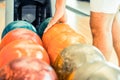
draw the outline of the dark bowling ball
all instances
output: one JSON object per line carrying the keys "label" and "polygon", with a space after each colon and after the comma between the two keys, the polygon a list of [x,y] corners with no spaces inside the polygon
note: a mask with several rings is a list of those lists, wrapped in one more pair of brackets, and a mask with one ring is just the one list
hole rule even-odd
{"label": "dark bowling ball", "polygon": [[25,28],[30,30],[36,33],[37,33],[37,31],[35,27],[30,23],[29,22],[20,20],[21,21],[14,21],[8,24],[4,29],[1,36],[1,40],[8,32],[17,28]]}
{"label": "dark bowling ball", "polygon": [[51,17],[46,19],[40,24],[40,25],[37,30],[38,32],[38,34],[41,38],[42,36],[44,31],[51,19]]}

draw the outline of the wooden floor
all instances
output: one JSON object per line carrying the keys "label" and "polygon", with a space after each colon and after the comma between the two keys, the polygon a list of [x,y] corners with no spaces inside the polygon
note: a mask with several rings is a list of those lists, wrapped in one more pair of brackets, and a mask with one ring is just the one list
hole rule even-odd
{"label": "wooden floor", "polygon": [[[71,10],[67,10],[67,14],[68,22],[67,22],[75,31],[79,33],[85,37],[89,44],[92,44],[92,37],[90,29],[89,20],[89,16],[85,16],[78,14],[75,13],[70,11]],[[3,3],[0,3],[0,38],[1,36],[2,30],[4,29],[5,25],[5,2],[1,2]],[[116,56],[114,50],[113,51],[113,55],[111,57],[111,61],[115,64],[117,65],[117,61]]]}
{"label": "wooden floor", "polygon": [[71,10],[67,10],[67,20],[68,18],[67,24],[71,25],[69,26],[71,27],[77,32],[79,33],[86,38],[87,42],[90,44],[92,44],[92,37],[89,24],[89,17],[87,16],[80,15],[70,11]]}

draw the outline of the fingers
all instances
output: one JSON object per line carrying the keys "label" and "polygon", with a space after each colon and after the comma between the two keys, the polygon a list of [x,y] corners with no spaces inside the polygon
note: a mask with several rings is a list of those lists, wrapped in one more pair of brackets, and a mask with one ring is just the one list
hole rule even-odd
{"label": "fingers", "polygon": [[52,26],[57,23],[57,20],[54,18],[52,18],[44,31],[44,33]]}
{"label": "fingers", "polygon": [[[65,10],[64,9],[64,13],[58,14],[61,12],[57,11],[56,12],[54,16],[50,21],[48,25],[44,31],[44,33],[55,24],[58,23],[66,23],[67,19]],[[62,11],[63,11],[63,10],[62,9]]]}

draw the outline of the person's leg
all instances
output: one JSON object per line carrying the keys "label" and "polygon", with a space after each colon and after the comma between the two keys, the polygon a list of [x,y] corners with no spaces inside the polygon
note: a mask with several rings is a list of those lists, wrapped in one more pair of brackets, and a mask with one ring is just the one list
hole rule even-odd
{"label": "person's leg", "polygon": [[[111,56],[117,53],[113,53],[115,51],[113,50],[113,39],[114,39],[114,42],[116,42],[114,38],[117,37],[114,34],[115,34],[115,29],[114,30],[112,30],[113,28],[112,26],[113,26],[113,20],[114,20],[114,18],[117,11],[118,11],[118,8],[120,3],[120,0],[115,0],[113,1],[113,0],[90,0],[90,7],[91,7],[91,15],[90,15],[90,26],[91,26],[91,31],[93,36],[93,45],[95,45],[96,47],[100,49],[106,58],[109,61],[111,62],[114,63],[114,61],[111,61],[111,59],[114,60],[115,59],[116,60],[117,59],[117,56],[115,55],[114,59],[112,59],[112,57]],[[113,35],[114,35],[114,38],[113,38]],[[114,43],[114,46],[115,46],[115,43]],[[118,50],[116,52],[118,52]],[[101,6],[101,5],[103,5]],[[116,48],[115,49],[116,50]],[[109,4],[108,4],[109,3]],[[115,25],[115,24],[114,24]],[[113,31],[113,32],[112,32]],[[114,33],[114,34],[113,33]],[[113,35],[112,35],[113,34]],[[117,44],[117,43],[116,43]],[[116,59],[115,58],[116,58]],[[118,62],[118,61],[117,62]]]}
{"label": "person's leg", "polygon": [[109,61],[112,54],[113,47],[112,32],[112,25],[114,17],[114,14],[108,14],[97,12],[91,12],[90,18],[90,22],[91,30],[93,37],[93,45],[97,47],[99,49],[100,49],[103,54],[108,61]]}
{"label": "person's leg", "polygon": [[117,54],[119,62],[119,67],[120,65],[120,13],[117,13],[114,19],[113,24],[113,31],[112,29],[113,35],[113,42],[114,48]]}

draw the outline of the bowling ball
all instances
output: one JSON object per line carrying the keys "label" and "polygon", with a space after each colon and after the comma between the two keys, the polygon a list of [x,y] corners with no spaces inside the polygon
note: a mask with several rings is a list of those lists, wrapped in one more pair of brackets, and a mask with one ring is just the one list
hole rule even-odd
{"label": "bowling ball", "polygon": [[0,80],[58,80],[57,77],[57,76],[54,70],[51,66],[40,60],[36,58],[31,58],[25,57],[23,58],[19,58],[12,61],[7,65],[6,65],[0,69]]}
{"label": "bowling ball", "polygon": [[67,79],[65,80],[120,80],[120,68],[119,67],[114,65],[114,64],[109,63],[105,61],[106,62],[100,61],[94,61],[96,62],[88,63],[87,63],[75,70],[71,76]]}
{"label": "bowling ball", "polygon": [[59,23],[54,25],[48,30],[46,30],[48,31],[44,33],[42,37],[42,40],[44,44],[44,46],[46,49],[50,41],[52,41],[52,39],[53,39],[59,35],[63,32],[74,32],[74,30],[70,28],[71,27],[67,24],[66,24]]}
{"label": "bowling ball", "polygon": [[95,47],[91,45],[85,44],[75,44],[71,45],[63,49],[63,50],[59,55],[56,60],[54,65],[52,66],[54,67],[56,71],[59,76],[58,76],[60,80],[66,80],[67,77],[75,70],[83,65],[87,63],[91,63],[95,61],[105,61],[105,59],[101,52],[100,51],[100,50]]}
{"label": "bowling ball", "polygon": [[83,43],[87,43],[87,42],[84,37],[80,34],[79,34],[72,29],[69,25],[60,23],[61,24],[56,24],[51,27],[48,31],[44,33],[42,38],[43,44],[48,53],[50,57],[51,63],[53,65],[57,57],[64,48],[72,44]]}
{"label": "bowling ball", "polygon": [[23,28],[17,28],[19,29],[15,29],[13,30],[8,32],[3,38],[0,45],[0,50],[5,46],[11,42],[15,40],[22,39],[31,40],[41,45],[43,45],[42,42],[41,38],[35,33],[33,31]]}
{"label": "bowling ball", "polygon": [[39,37],[42,37],[44,31],[51,19],[51,17],[46,19],[38,26],[37,30],[37,34],[38,32]]}
{"label": "bowling ball", "polygon": [[18,20],[20,21],[14,21],[8,24],[3,30],[2,34],[1,39],[10,31],[17,28],[25,28],[30,30],[36,33],[37,33],[37,31],[35,27],[30,23],[26,21]]}
{"label": "bowling ball", "polygon": [[49,57],[46,51],[43,46],[40,45],[31,40],[20,39],[18,40],[13,41],[1,49],[0,54],[0,67],[1,67],[13,60],[20,57],[27,57],[25,56],[30,57],[34,57],[44,61],[49,64],[50,64]]}

